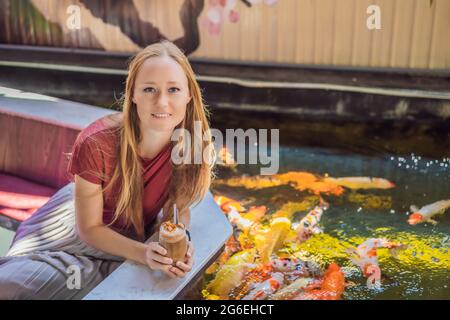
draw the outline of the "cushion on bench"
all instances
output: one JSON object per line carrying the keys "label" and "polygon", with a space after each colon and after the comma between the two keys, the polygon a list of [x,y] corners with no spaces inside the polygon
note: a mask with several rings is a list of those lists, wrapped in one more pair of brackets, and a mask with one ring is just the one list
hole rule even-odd
{"label": "cushion on bench", "polygon": [[5,215],[18,221],[24,221],[29,217],[39,208],[46,203],[53,194],[56,193],[57,189],[38,184],[24,179],[6,174],[0,173],[0,214]]}
{"label": "cushion on bench", "polygon": [[66,171],[68,160],[68,155],[79,132],[92,122],[115,111],[105,109],[46,96],[0,86],[0,203],[0,214],[15,220],[8,224],[6,219],[0,219],[0,225],[10,228],[14,228],[17,222],[25,220],[47,201],[57,190],[69,182],[69,177]]}
{"label": "cushion on bench", "polygon": [[3,172],[58,189],[66,185],[69,181],[67,171],[68,158],[66,153],[70,153],[74,142],[79,132],[94,121],[115,111],[41,95],[32,94],[9,88],[0,87],[0,172]]}

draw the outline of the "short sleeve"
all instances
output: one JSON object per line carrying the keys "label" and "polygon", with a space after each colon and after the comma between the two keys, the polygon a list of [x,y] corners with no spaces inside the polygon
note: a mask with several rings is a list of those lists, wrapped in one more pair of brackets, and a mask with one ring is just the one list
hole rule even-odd
{"label": "short sleeve", "polygon": [[80,134],[77,138],[72,148],[72,152],[67,169],[68,173],[79,176],[92,183],[102,185],[102,180],[101,178],[104,173],[104,158],[99,143],[95,140],[95,136],[83,136]]}

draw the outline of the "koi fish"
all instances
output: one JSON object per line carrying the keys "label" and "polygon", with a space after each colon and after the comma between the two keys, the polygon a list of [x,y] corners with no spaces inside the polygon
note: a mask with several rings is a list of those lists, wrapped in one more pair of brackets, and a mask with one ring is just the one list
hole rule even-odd
{"label": "koi fish", "polygon": [[304,218],[300,220],[299,224],[295,228],[295,232],[296,230],[298,241],[303,242],[310,238],[314,234],[322,233],[324,231],[318,227],[318,224],[324,211],[328,208],[328,204],[321,199],[321,205],[317,206],[307,214]]}
{"label": "koi fish", "polygon": [[230,152],[228,151],[227,147],[222,147],[217,154],[217,155],[220,160],[221,161],[216,164],[223,166],[234,168],[238,165],[237,164],[234,159]]}
{"label": "koi fish", "polygon": [[251,221],[256,222],[262,219],[265,215],[267,211],[267,207],[263,205],[259,206],[254,206],[250,207],[248,211],[244,213],[242,213],[242,217]]}
{"label": "koi fish", "polygon": [[202,295],[204,300],[221,300],[221,297],[220,297],[216,295],[211,294],[205,289],[201,291]]}
{"label": "koi fish", "polygon": [[254,222],[250,220],[245,218],[238,212],[234,209],[232,209],[227,213],[227,217],[231,224],[237,228],[238,229],[244,231],[249,229],[254,223]]}
{"label": "koi fish", "polygon": [[275,272],[281,272],[290,277],[302,277],[315,276],[320,274],[320,266],[316,263],[314,261],[302,260],[298,258],[275,258],[270,261],[272,268]]}
{"label": "koi fish", "polygon": [[327,182],[321,179],[320,177],[308,172],[291,172],[293,171],[282,174],[275,175],[275,177],[283,183],[288,184],[300,191],[308,190],[314,194],[318,195],[323,193],[328,194],[339,196],[344,193],[344,189],[340,186],[332,182]]}
{"label": "koi fish", "polygon": [[267,210],[265,206],[259,206],[257,207],[253,206],[246,212],[242,213],[238,212],[233,208],[227,213],[227,217],[231,224],[241,231],[246,231],[257,223],[265,214]]}
{"label": "koi fish", "polygon": [[339,300],[344,292],[346,284],[345,283],[345,278],[344,274],[336,263],[332,263],[328,268],[324,274],[323,278],[319,281],[316,282],[305,288],[305,290],[301,292],[297,295],[292,298],[295,300]]}
{"label": "koi fish", "polygon": [[277,272],[273,274],[270,278],[262,282],[253,286],[248,294],[241,299],[243,300],[261,300],[265,299],[270,295],[277,291],[282,285],[284,281],[284,276],[281,272]]}
{"label": "koi fish", "polygon": [[439,214],[443,214],[450,206],[450,199],[438,201],[428,205],[424,206],[420,209],[413,205],[409,207],[412,213],[409,217],[408,222],[411,225],[415,225],[421,223],[428,222],[433,224],[437,224],[437,221],[433,220],[432,217]]}
{"label": "koi fish", "polygon": [[232,209],[236,210],[237,212],[241,212],[246,211],[245,207],[244,207],[237,201],[227,197],[223,196],[214,196],[214,199],[221,209],[223,212],[227,213]]}
{"label": "koi fish", "polygon": [[375,288],[379,288],[381,285],[381,271],[379,267],[377,254],[376,249],[381,248],[387,248],[391,251],[403,247],[402,245],[398,243],[392,242],[384,238],[370,238],[365,241],[361,244],[355,249],[348,250],[349,253],[352,254],[351,261],[360,268],[364,276],[368,278],[367,282],[367,286],[372,289]]}
{"label": "koi fish", "polygon": [[387,189],[395,187],[395,184],[386,179],[382,178],[368,177],[345,177],[337,178],[327,177],[322,180],[325,182],[334,183],[341,186],[351,189]]}
{"label": "koi fish", "polygon": [[217,260],[206,269],[205,272],[207,274],[212,274],[216,272],[233,254],[242,250],[242,248],[239,242],[235,238],[233,234],[226,242],[224,250]]}
{"label": "koi fish", "polygon": [[230,293],[230,297],[236,300],[240,300],[258,283],[260,283],[270,278],[273,272],[273,269],[270,263],[261,263],[263,264],[258,264],[253,268],[249,270],[245,273],[244,277],[240,285],[233,289]]}
{"label": "koi fish", "polygon": [[277,217],[270,222],[270,228],[263,233],[260,230],[260,234],[255,235],[255,246],[260,254],[261,262],[265,263],[270,262],[270,258],[272,254],[281,248],[288,234],[291,229],[291,222],[288,218],[282,217]]}
{"label": "koi fish", "polygon": [[230,291],[241,283],[242,279],[244,278],[245,272],[254,267],[254,263],[256,255],[256,252],[253,248],[248,250],[244,250],[233,255],[220,269],[217,273],[215,277],[208,285],[206,289],[212,294],[217,295],[223,297],[227,297]]}
{"label": "koi fish", "polygon": [[303,291],[312,284],[312,283],[317,280],[315,278],[305,277],[300,277],[293,282],[287,286],[279,290],[275,293],[269,297],[269,299],[274,300],[289,300]]}

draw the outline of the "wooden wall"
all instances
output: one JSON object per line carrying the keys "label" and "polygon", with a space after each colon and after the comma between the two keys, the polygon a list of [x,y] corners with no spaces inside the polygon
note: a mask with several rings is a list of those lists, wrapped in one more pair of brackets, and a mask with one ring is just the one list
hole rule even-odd
{"label": "wooden wall", "polygon": [[[235,9],[240,15],[239,21],[233,24],[225,17],[219,34],[210,34],[204,24],[209,8],[209,0],[125,0],[119,8],[108,0],[0,0],[0,27],[4,30],[0,34],[0,43],[8,43],[100,49],[110,51],[133,52],[160,38],[166,38],[175,42],[185,49],[190,56],[213,59],[298,64],[385,68],[405,68],[450,69],[450,0],[279,0],[270,7],[263,2],[249,6],[238,0]],[[381,30],[370,30],[366,27],[367,7],[374,4],[381,8]],[[81,8],[81,30],[69,30],[66,25],[68,15],[67,6],[75,4]],[[188,7],[188,3],[192,3],[197,7]],[[92,8],[96,5],[98,10]]]}

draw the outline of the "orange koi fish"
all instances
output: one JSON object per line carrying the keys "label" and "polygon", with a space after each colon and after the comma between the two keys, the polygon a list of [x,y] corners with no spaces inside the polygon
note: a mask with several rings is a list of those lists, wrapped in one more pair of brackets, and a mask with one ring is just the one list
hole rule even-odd
{"label": "orange koi fish", "polygon": [[307,287],[304,291],[293,297],[294,300],[340,300],[346,286],[345,282],[345,278],[344,274],[336,263],[332,263],[328,268],[323,277],[320,281],[318,281]]}
{"label": "orange koi fish", "polygon": [[227,213],[232,209],[236,210],[238,212],[242,212],[246,210],[239,202],[230,198],[223,196],[214,196],[214,200],[225,213]]}

